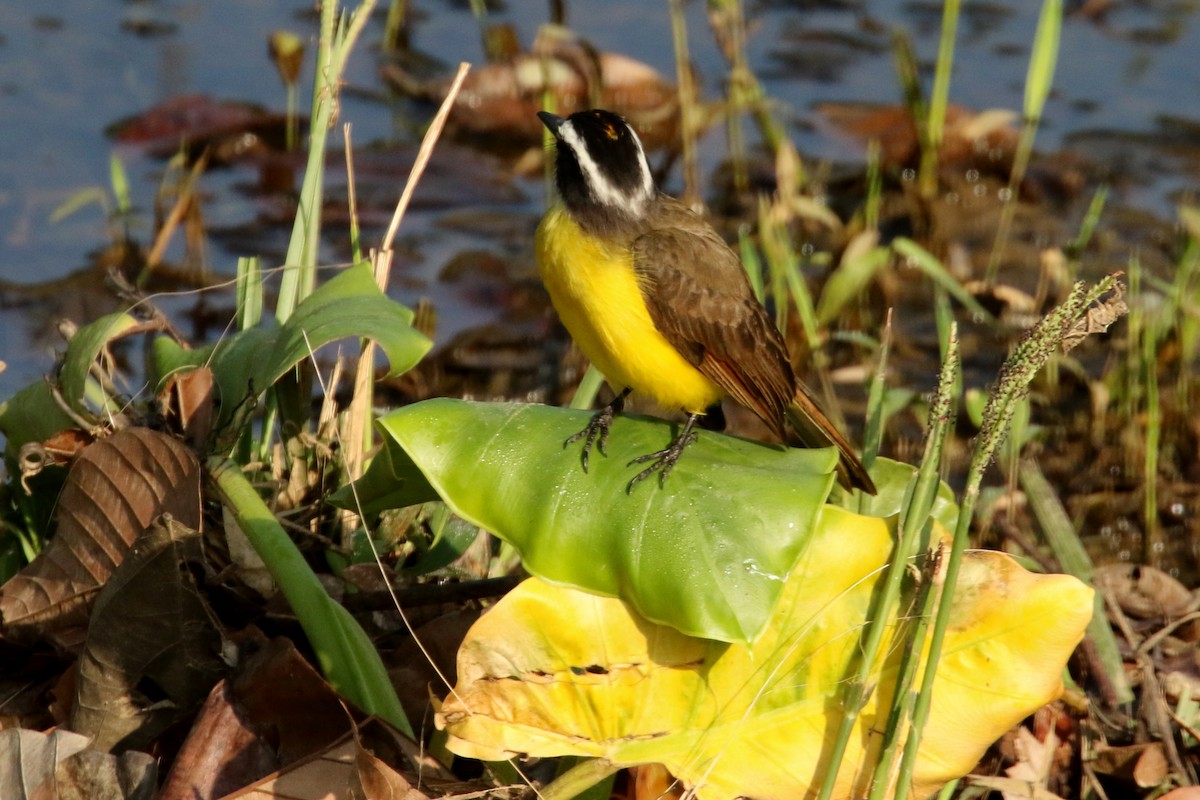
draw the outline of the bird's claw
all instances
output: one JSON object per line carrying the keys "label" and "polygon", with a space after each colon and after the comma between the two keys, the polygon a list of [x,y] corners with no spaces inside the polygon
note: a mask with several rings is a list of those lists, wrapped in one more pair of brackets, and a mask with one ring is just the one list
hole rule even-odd
{"label": "bird's claw", "polygon": [[567,439],[564,443],[564,448],[580,440],[584,440],[581,457],[581,461],[584,472],[588,471],[590,452],[594,444],[601,455],[607,455],[605,448],[610,428],[617,411],[610,405],[602,409],[594,415],[585,428]]}
{"label": "bird's claw", "polygon": [[628,465],[651,462],[649,466],[633,477],[627,486],[627,492],[631,491],[636,484],[657,472],[659,473],[660,488],[665,485],[665,480],[676,464],[687,446],[697,440],[697,434],[689,428],[673,441],[667,448],[632,459]]}

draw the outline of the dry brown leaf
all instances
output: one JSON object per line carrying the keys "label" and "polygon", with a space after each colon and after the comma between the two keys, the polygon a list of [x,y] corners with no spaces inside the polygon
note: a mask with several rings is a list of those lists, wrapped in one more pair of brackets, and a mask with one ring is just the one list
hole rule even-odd
{"label": "dry brown leaf", "polygon": [[0,797],[12,800],[23,800],[29,797],[44,783],[52,777],[59,762],[86,748],[91,740],[87,737],[67,730],[59,729],[46,733],[30,730],[13,728],[0,731]]}
{"label": "dry brown leaf", "polygon": [[684,795],[684,786],[672,776],[667,768],[658,764],[642,764],[629,769],[632,787],[630,794],[630,800],[677,800]]}
{"label": "dry brown leaf", "polygon": [[[352,721],[342,701],[316,672],[298,653],[290,640],[279,638],[267,643],[241,663],[234,674],[214,688],[192,726],[164,784],[158,800],[213,800],[257,782],[284,766],[318,753],[350,731]],[[251,649],[254,643],[247,643],[243,649]]]}
{"label": "dry brown leaf", "polygon": [[324,751],[297,762],[243,789],[226,796],[226,800],[348,800],[353,800],[352,788],[357,780],[355,772],[355,744],[352,738],[346,738]]}
{"label": "dry brown leaf", "polygon": [[[90,800],[153,800],[157,783],[156,759],[147,754],[133,751],[117,756],[89,749],[80,752],[60,762],[56,770],[52,794],[48,794],[46,800]],[[38,795],[30,800],[42,800]]]}
{"label": "dry brown leaf", "polygon": [[1139,744],[1117,747],[1105,747],[1098,751],[1093,762],[1093,768],[1097,774],[1111,776],[1145,789],[1160,786],[1167,777],[1170,771],[1163,745],[1157,741]]}
{"label": "dry brown leaf", "polygon": [[1063,337],[1061,343],[1063,352],[1068,352],[1076,346],[1087,336],[1094,333],[1103,333],[1117,320],[1128,312],[1128,307],[1123,298],[1124,286],[1118,282],[1109,296],[1089,308],[1083,317],[1074,324]]}
{"label": "dry brown leaf", "polygon": [[[535,113],[543,107],[545,94],[553,94],[555,112],[564,115],[593,107],[608,108],[626,117],[649,149],[674,141],[678,135],[678,92],[673,84],[648,65],[616,52],[596,52],[591,45],[548,25],[542,31],[530,52],[475,67],[467,77],[451,111],[448,128],[469,135],[534,143],[541,142],[543,127]],[[440,103],[452,83],[449,77],[426,81],[415,78],[395,65],[383,68],[383,79],[404,93]]]}
{"label": "dry brown leaf", "polygon": [[0,730],[0,796],[6,800],[96,800],[100,798],[116,800],[152,800],[157,782],[156,760],[145,753],[128,752],[119,757],[89,749],[90,737],[61,729],[46,733],[17,729]]}
{"label": "dry brown leaf", "polygon": [[1099,566],[1095,572],[1094,583],[1098,589],[1112,596],[1125,614],[1138,619],[1161,620],[1171,620],[1182,616],[1190,610],[1193,600],[1191,592],[1180,582],[1165,572],[1150,566],[1120,563]]}
{"label": "dry brown leaf", "polygon": [[190,567],[201,563],[200,534],[165,515],[146,529],[98,595],[89,624],[87,639],[79,661],[72,729],[94,738],[93,749],[146,749],[166,729],[193,711],[226,668],[219,656],[221,636],[195,583]]}
{"label": "dry brown leaf", "polygon": [[183,431],[189,442],[196,446],[202,445],[207,439],[212,430],[214,409],[213,404],[214,378],[211,368],[199,367],[186,372],[173,374],[168,380],[167,386],[159,395],[160,412],[172,423],[174,429]]}
{"label": "dry brown leaf", "polygon": [[407,779],[388,764],[377,757],[359,743],[355,743],[355,769],[358,785],[354,796],[363,800],[428,800],[428,796],[415,788]]}
{"label": "dry brown leaf", "polygon": [[160,515],[168,512],[180,523],[193,528],[200,526],[200,465],[194,453],[175,438],[144,428],[131,428],[114,434],[85,447],[72,465],[59,502],[56,535],[37,558],[0,588],[0,617],[5,635],[24,640],[48,639],[65,648],[79,645],[91,603],[102,585],[122,561],[134,540]]}
{"label": "dry brown leaf", "polygon": [[1064,800],[1060,796],[1041,787],[1035,783],[1019,779],[995,776],[983,776],[973,775],[966,778],[970,785],[981,787],[1000,792],[1007,798],[1019,798],[1023,800]]}
{"label": "dry brown leaf", "polygon": [[[1058,744],[1058,737],[1052,728],[1047,731],[1046,739],[1042,742],[1027,727],[1023,726],[1017,729],[1014,744],[1018,762],[1005,770],[1007,777],[1044,790],[1054,762],[1054,754]],[[1023,791],[1000,790],[1006,800],[1013,800],[1031,796]]]}

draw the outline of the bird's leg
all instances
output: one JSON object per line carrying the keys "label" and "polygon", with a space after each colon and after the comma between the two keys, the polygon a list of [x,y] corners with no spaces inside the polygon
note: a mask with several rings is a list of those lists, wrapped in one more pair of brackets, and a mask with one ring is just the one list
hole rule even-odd
{"label": "bird's leg", "polygon": [[671,471],[687,446],[696,440],[697,434],[693,429],[697,422],[703,415],[698,413],[691,413],[681,433],[665,449],[635,458],[629,462],[629,465],[651,461],[651,465],[639,473],[631,480],[627,487],[627,491],[631,491],[634,485],[658,471],[660,480],[660,487],[664,485],[666,477]]}
{"label": "bird's leg", "polygon": [[595,414],[585,428],[567,439],[564,443],[564,448],[577,441],[584,440],[581,458],[582,466],[585,473],[588,469],[590,451],[594,442],[601,454],[606,456],[605,447],[610,427],[616,415],[622,411],[626,397],[630,394],[631,389],[626,387],[614,399]]}

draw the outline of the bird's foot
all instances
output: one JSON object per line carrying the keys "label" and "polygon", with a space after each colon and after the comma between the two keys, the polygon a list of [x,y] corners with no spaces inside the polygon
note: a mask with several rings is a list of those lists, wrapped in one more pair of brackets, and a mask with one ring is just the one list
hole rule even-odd
{"label": "bird's foot", "polygon": [[631,491],[636,484],[658,471],[659,476],[660,488],[665,485],[665,481],[688,445],[692,444],[697,438],[697,434],[693,429],[700,414],[693,414],[689,418],[682,432],[667,447],[662,450],[635,458],[630,461],[628,465],[651,462],[649,466],[633,477],[627,486],[627,492]]}
{"label": "bird's foot", "polygon": [[606,455],[605,448],[610,428],[616,416],[623,408],[624,399],[628,396],[630,389],[625,389],[611,402],[594,415],[585,428],[567,439],[564,443],[564,448],[582,439],[584,443],[581,456],[581,461],[584,472],[588,471],[590,452],[594,444],[601,455]]}

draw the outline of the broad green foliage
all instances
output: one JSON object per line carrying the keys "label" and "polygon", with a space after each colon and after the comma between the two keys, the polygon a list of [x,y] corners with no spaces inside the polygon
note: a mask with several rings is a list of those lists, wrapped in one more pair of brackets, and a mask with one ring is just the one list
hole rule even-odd
{"label": "broad green foliage", "polygon": [[[437,723],[449,733],[449,749],[461,755],[494,761],[522,754],[537,757],[577,755],[607,759],[617,765],[662,763],[702,800],[730,800],[735,797],[803,797],[825,777],[829,744],[844,714],[848,675],[853,673],[861,626],[893,541],[886,523],[826,505],[766,627],[752,642],[727,644],[691,637],[645,619],[625,603],[531,578],[509,594],[472,628],[459,651],[458,684],[443,704]],[[927,796],[945,782],[967,773],[996,738],[1060,692],[1062,668],[1091,617],[1091,590],[1072,577],[1029,574],[1004,553],[968,552],[955,596],[956,605],[933,690],[933,706],[916,763],[911,796]],[[894,620],[870,676],[875,691],[862,712],[839,772],[834,797],[865,796],[902,650]],[[712,580],[699,578],[711,591]]]}
{"label": "broad green foliage", "polygon": [[347,337],[368,337],[378,344],[390,362],[389,375],[398,375],[412,368],[433,344],[424,336],[411,327],[412,311],[389,299],[376,285],[368,264],[360,262],[323,285],[301,303],[285,324],[276,327],[264,326],[233,334],[214,345],[187,351],[169,339],[158,339],[155,344],[155,365],[160,380],[180,369],[208,364],[213,370],[221,400],[218,422],[222,426],[229,422],[244,400],[256,397],[321,346]]}
{"label": "broad green foliage", "polygon": [[[640,466],[627,466],[629,460],[667,445],[674,427],[662,421],[621,415],[613,425],[605,456],[593,452],[589,473],[582,470],[579,444],[563,447],[564,440],[585,426],[591,414],[541,406],[434,400],[400,410],[381,420],[389,456],[376,460],[357,489],[366,508],[381,508],[380,495],[398,507],[442,497],[454,512],[514,545],[529,572],[552,581],[627,600],[644,617],[694,635],[726,641],[747,641],[761,631],[789,573],[797,561],[834,480],[834,449],[786,449],[707,432],[689,447],[662,488],[655,478],[625,489]],[[349,496],[343,492],[336,501],[352,506]]]}

